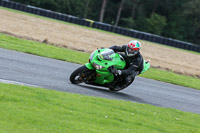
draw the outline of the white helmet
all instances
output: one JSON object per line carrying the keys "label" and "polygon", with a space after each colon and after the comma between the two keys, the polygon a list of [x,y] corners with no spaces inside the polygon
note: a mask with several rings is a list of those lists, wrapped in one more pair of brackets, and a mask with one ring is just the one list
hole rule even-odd
{"label": "white helmet", "polygon": [[140,42],[136,40],[133,40],[129,42],[125,52],[127,56],[135,56],[139,51],[141,47],[141,43]]}

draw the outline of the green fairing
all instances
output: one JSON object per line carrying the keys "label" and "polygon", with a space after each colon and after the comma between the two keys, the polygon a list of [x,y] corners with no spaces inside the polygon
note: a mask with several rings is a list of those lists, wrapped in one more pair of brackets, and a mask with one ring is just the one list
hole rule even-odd
{"label": "green fairing", "polygon": [[144,60],[143,63],[143,67],[144,65],[143,71],[140,73],[143,73],[149,69],[150,67],[150,63]]}
{"label": "green fairing", "polygon": [[92,64],[91,63],[86,63],[85,66],[90,70],[96,69],[92,66]]}
{"label": "green fairing", "polygon": [[109,83],[113,81],[114,79],[114,75],[109,72],[105,71],[106,72],[97,70],[96,69],[97,75],[95,82],[101,84]]}
{"label": "green fairing", "polygon": [[[89,63],[86,63],[85,66],[90,70],[96,70],[96,78],[95,83],[102,84],[111,83],[114,79],[114,75],[108,71],[108,68],[111,66],[115,66],[115,68],[120,69],[124,69],[126,65],[126,63],[122,56],[120,54],[116,53],[115,54],[113,50],[106,48],[108,49],[99,49],[94,51],[91,55],[89,59]],[[144,68],[142,72],[142,73],[149,69],[150,65],[150,64],[144,61]]]}
{"label": "green fairing", "polygon": [[[109,83],[113,81],[114,79],[114,75],[108,71],[108,67],[112,66],[113,65],[118,69],[124,69],[126,65],[126,64],[122,56],[117,53],[114,53],[114,51],[110,49],[97,49],[99,50],[95,50],[91,55],[89,59],[90,61],[90,63],[86,63],[85,65],[88,69],[92,70],[96,70],[96,78],[95,83],[102,84]],[[98,69],[94,67],[95,65],[93,64],[96,64],[103,67],[100,69]]]}

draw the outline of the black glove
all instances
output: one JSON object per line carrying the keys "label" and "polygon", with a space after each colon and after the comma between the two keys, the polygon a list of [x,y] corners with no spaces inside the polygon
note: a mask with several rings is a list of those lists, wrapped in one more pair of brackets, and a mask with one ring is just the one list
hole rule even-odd
{"label": "black glove", "polygon": [[121,75],[121,71],[116,69],[114,66],[112,66],[107,69],[116,76],[119,75]]}

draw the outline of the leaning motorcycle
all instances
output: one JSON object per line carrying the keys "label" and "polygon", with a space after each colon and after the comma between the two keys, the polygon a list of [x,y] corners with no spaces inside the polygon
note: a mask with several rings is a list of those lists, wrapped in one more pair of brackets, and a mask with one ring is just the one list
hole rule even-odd
{"label": "leaning motorcycle", "polygon": [[[110,70],[114,67],[117,69],[121,70],[125,68],[126,64],[125,60],[124,59],[119,53],[115,53],[112,49],[106,48],[101,48],[103,49],[98,49],[93,52],[90,56],[89,59],[89,63],[87,63],[84,65],[80,67],[73,72],[72,73],[70,77],[70,81],[74,84],[86,83],[87,84],[93,85],[106,87],[113,91],[118,91],[124,89],[124,88],[120,86],[123,85],[123,80],[121,76],[116,76],[111,73]],[[150,63],[144,60],[143,65],[144,63],[144,68],[142,72],[141,73],[145,72],[146,71],[150,68]],[[118,88],[121,87],[121,89]]]}

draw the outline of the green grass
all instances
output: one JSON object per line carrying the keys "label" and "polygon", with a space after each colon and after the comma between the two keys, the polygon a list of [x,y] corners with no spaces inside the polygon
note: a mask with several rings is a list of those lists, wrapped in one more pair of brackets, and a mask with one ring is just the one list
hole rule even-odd
{"label": "green grass", "polygon": [[86,96],[61,92],[52,90],[7,84],[0,83],[0,131],[4,133],[21,133],[25,132],[30,133],[51,133],[63,132],[72,133],[113,133],[136,132],[140,133],[160,132],[165,133],[169,132],[174,133],[196,133],[200,132],[200,128],[199,123],[200,119],[200,115],[197,114],[179,111],[174,109],[162,108],[149,105],[135,103],[117,100],[111,100],[100,98]]}
{"label": "green grass", "polygon": [[18,13],[34,17],[48,20],[61,23],[69,25],[73,25],[79,27],[91,30],[95,30],[101,32],[103,32],[107,34],[111,34],[119,36],[124,36],[122,37],[130,38],[130,40],[134,39],[148,43],[155,44],[153,45],[158,45],[169,48],[181,51],[189,52],[191,53],[200,55],[200,53],[198,52],[187,50],[182,49],[169,46],[156,43],[150,42],[143,40],[141,40],[137,38],[130,37],[123,35],[115,33],[102,30],[94,28],[92,28],[88,27],[75,24],[71,23],[58,20],[50,18],[37,15],[36,15],[29,13],[24,12],[12,9],[3,7],[0,7],[0,9],[1,9],[9,11]]}
{"label": "green grass", "polygon": [[197,89],[200,89],[200,79],[198,78],[182,75],[173,73],[174,72],[171,72],[163,70],[158,70],[154,68],[152,68],[150,69],[144,73],[139,76],[143,77],[148,78],[161,81],[170,83],[183,86]]}
{"label": "green grass", "polygon": [[8,36],[0,33],[0,47],[2,48],[14,50],[19,51],[36,55],[52,58],[60,60],[62,60],[77,63],[82,64],[86,62],[88,62],[89,56],[90,54],[78,51],[62,48],[37,42],[25,40],[14,37]]}
{"label": "green grass", "polygon": [[[76,51],[64,48],[61,48],[49,45],[36,42],[32,41],[25,40],[9,36],[2,34],[0,34],[0,47],[2,48],[14,50],[23,52],[47,57],[76,63],[83,64],[87,62],[90,55],[90,54],[84,52]],[[181,75],[170,72],[151,68],[151,69],[143,74],[140,75],[140,76],[161,81],[175,84],[193,88],[200,89],[200,79],[188,76]]]}

